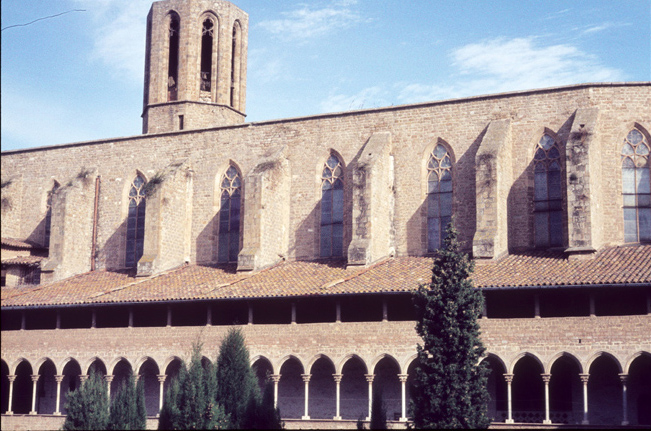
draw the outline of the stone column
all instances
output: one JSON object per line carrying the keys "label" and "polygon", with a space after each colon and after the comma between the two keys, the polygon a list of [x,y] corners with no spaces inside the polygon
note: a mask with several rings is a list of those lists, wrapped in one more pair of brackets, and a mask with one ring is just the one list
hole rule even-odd
{"label": "stone column", "polygon": [[164,374],[159,374],[157,376],[159,383],[159,412],[158,416],[159,416],[163,406],[164,396],[164,383],[166,379],[167,376]]}
{"label": "stone column", "polygon": [[8,409],[6,413],[8,415],[12,415],[13,413],[12,408],[13,388],[13,384],[17,376],[15,375],[7,375],[7,376],[9,383],[9,390]]}
{"label": "stone column", "polygon": [[104,377],[107,383],[107,397],[110,404],[111,396],[111,384],[115,376],[113,375],[108,375],[108,374],[104,376]]}
{"label": "stone column", "polygon": [[336,323],[341,323],[341,302],[338,298],[336,301]]}
{"label": "stone column", "polygon": [[251,303],[248,303],[248,325],[252,325],[253,323],[253,309]]}
{"label": "stone column", "polygon": [[273,374],[272,373],[271,378],[274,384],[274,408],[277,408],[278,396],[278,387],[281,376],[280,374]]}
{"label": "stone column", "polygon": [[305,402],[304,415],[301,419],[305,420],[309,420],[310,418],[308,410],[309,398],[309,383],[311,376],[311,374],[301,374],[301,376],[305,384]]}
{"label": "stone column", "polygon": [[543,420],[543,424],[551,424],[549,408],[549,383],[551,378],[551,374],[541,374],[544,383],[545,401],[545,419]]}
{"label": "stone column", "polygon": [[514,375],[512,374],[503,374],[505,380],[507,384],[507,417],[505,422],[510,424],[514,423],[512,416],[512,395],[511,388]]}
{"label": "stone column", "polygon": [[97,313],[95,309],[92,309],[91,314],[91,329],[95,329],[96,328],[96,324],[97,318],[96,320],[97,314]]}
{"label": "stone column", "polygon": [[212,326],[212,306],[210,305],[208,305],[207,309],[206,322],[206,326]]}
{"label": "stone column", "polygon": [[373,391],[372,386],[375,375],[373,374],[366,374],[364,375],[368,383],[369,394],[368,405],[368,417],[365,419],[370,421],[372,412],[372,393]]}
{"label": "stone column", "polygon": [[128,328],[133,328],[134,316],[133,312],[133,308],[129,308],[128,321]]}
{"label": "stone column", "polygon": [[25,330],[26,326],[26,315],[25,311],[21,311],[21,330]]}
{"label": "stone column", "polygon": [[340,420],[342,419],[340,415],[340,386],[341,380],[343,376],[342,374],[333,374],[333,377],[336,384],[336,414],[334,418],[333,416],[333,420]]}
{"label": "stone column", "polygon": [[588,386],[589,374],[579,374],[580,379],[583,384],[583,416],[582,425],[589,425],[588,414]]}
{"label": "stone column", "polygon": [[62,311],[58,310],[56,312],[56,325],[55,329],[57,329],[57,330],[61,328],[61,312]]}
{"label": "stone column", "polygon": [[89,376],[88,374],[80,374],[79,377],[81,385],[82,385],[88,380]]}
{"label": "stone column", "polygon": [[61,415],[60,408],[60,400],[61,384],[64,377],[64,375],[55,375],[55,380],[57,384],[56,397],[56,403],[55,410],[53,414],[56,415]]}
{"label": "stone column", "polygon": [[408,378],[408,374],[398,374],[398,377],[401,383],[401,398],[402,402],[401,407],[402,405],[401,412],[401,416],[398,421],[405,422],[407,421],[406,412],[406,383]]}
{"label": "stone column", "polygon": [[133,375],[134,379],[134,383],[137,384],[139,380],[139,379],[143,376],[134,372]]}
{"label": "stone column", "polygon": [[291,324],[296,324],[296,304],[297,303],[293,302],[291,304]]}
{"label": "stone column", "polygon": [[622,399],[623,415],[622,426],[626,426],[630,424],[627,417],[627,384],[628,374],[620,373],[619,376],[622,383]]}
{"label": "stone column", "polygon": [[37,415],[36,406],[37,382],[38,382],[40,375],[36,374],[35,375],[31,375],[31,379],[33,383],[32,401],[32,405],[31,410],[29,413],[31,415]]}
{"label": "stone column", "polygon": [[172,325],[172,311],[170,306],[168,304],[167,309],[167,314],[166,325],[167,327],[171,327]]}

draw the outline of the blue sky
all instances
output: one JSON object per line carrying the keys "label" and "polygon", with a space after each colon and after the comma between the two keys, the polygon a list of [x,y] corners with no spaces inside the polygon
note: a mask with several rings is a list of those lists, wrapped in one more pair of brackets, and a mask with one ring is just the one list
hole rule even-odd
{"label": "blue sky", "polygon": [[[351,0],[289,1],[235,0],[235,4],[250,15],[247,93],[247,122],[316,114],[589,82],[651,81],[651,0],[445,0]],[[1,0],[2,28],[74,9],[85,10],[2,31],[1,52],[1,143],[5,150],[141,134],[141,123],[146,15],[152,0]]]}

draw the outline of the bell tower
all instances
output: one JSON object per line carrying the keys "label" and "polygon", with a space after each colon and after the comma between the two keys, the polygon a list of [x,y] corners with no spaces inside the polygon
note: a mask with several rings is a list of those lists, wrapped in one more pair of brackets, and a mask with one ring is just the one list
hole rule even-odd
{"label": "bell tower", "polygon": [[223,126],[243,123],[245,116],[248,15],[229,2],[221,0],[164,0],[153,3],[147,18],[146,50],[143,110],[143,133],[156,133]]}

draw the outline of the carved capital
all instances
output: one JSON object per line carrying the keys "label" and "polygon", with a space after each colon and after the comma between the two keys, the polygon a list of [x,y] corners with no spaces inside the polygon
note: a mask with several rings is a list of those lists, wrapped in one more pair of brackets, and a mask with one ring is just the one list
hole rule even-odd
{"label": "carved capital", "polygon": [[271,378],[274,383],[278,383],[281,377],[281,374],[273,374],[269,376],[271,377]]}
{"label": "carved capital", "polygon": [[510,374],[506,373],[504,374],[503,374],[505,381],[510,384],[513,380],[514,374]]}
{"label": "carved capital", "polygon": [[309,383],[310,380],[312,375],[310,374],[301,374],[301,376],[303,380],[303,382],[308,383]]}
{"label": "carved capital", "polygon": [[398,374],[399,381],[402,383],[403,383],[407,382],[408,376],[408,374]]}
{"label": "carved capital", "polygon": [[621,384],[626,384],[628,379],[628,374],[624,373],[620,373],[619,375],[620,381],[623,383]]}
{"label": "carved capital", "polygon": [[157,375],[157,378],[160,383],[161,383],[165,382],[167,375],[165,374],[161,374]]}
{"label": "carved capital", "polygon": [[104,377],[106,381],[106,382],[110,384],[113,380],[115,376],[113,375],[107,375],[109,374],[105,375]]}
{"label": "carved capital", "polygon": [[590,376],[590,374],[586,373],[584,374],[579,374],[580,379],[583,384],[587,384]]}
{"label": "carved capital", "polygon": [[39,379],[40,375],[36,374],[34,375],[29,376],[31,377],[32,382],[37,382]]}
{"label": "carved capital", "polygon": [[17,376],[15,375],[7,375],[8,381],[12,383],[14,382]]}
{"label": "carved capital", "polygon": [[364,375],[365,377],[367,382],[372,383],[374,379],[375,375],[373,374],[366,374]]}
{"label": "carved capital", "polygon": [[551,374],[544,373],[542,374],[541,375],[542,379],[545,384],[549,384],[551,378]]}
{"label": "carved capital", "polygon": [[61,383],[63,381],[64,375],[55,375],[55,380],[57,383]]}
{"label": "carved capital", "polygon": [[332,374],[333,377],[335,382],[338,383],[340,383],[342,379],[343,375],[344,374]]}

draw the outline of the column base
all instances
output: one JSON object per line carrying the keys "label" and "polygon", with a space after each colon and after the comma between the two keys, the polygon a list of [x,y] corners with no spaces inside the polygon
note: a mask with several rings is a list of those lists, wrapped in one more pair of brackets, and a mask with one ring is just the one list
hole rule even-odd
{"label": "column base", "polygon": [[29,415],[37,415],[37,412],[35,411],[31,411],[30,410]]}
{"label": "column base", "polygon": [[588,425],[590,424],[589,420],[582,420],[581,424],[584,425]]}
{"label": "column base", "polygon": [[551,420],[545,419],[544,421],[543,419],[543,424],[551,424],[552,422]]}
{"label": "column base", "polygon": [[13,411],[9,411],[5,412],[5,415],[12,415],[14,414]]}
{"label": "column base", "polygon": [[623,426],[627,426],[629,425],[629,421],[622,421],[621,424]]}
{"label": "column base", "polygon": [[333,420],[342,420],[342,417],[340,416],[337,416],[333,417]]}
{"label": "column base", "polygon": [[507,419],[506,418],[505,423],[509,424],[513,424],[514,422],[514,420],[512,419]]}
{"label": "column base", "polygon": [[310,416],[302,416],[301,419],[304,420],[310,420]]}
{"label": "column base", "polygon": [[408,418],[404,417],[400,417],[399,420],[399,422],[407,422],[408,420]]}
{"label": "column base", "polygon": [[54,412],[53,415],[55,415],[60,416],[61,414],[61,412]]}
{"label": "column base", "polygon": [[371,419],[369,415],[367,418],[366,416],[364,420],[366,421],[370,421]]}

